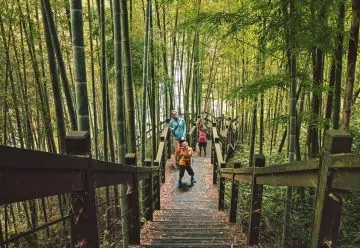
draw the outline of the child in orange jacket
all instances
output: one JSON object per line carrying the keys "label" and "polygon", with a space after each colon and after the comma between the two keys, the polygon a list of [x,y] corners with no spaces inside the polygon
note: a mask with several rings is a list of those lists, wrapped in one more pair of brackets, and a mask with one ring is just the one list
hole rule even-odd
{"label": "child in orange jacket", "polygon": [[181,187],[182,185],[182,179],[186,170],[191,177],[190,182],[192,183],[190,184],[196,183],[196,182],[194,178],[194,172],[191,166],[192,162],[192,149],[193,148],[189,147],[187,140],[183,140],[181,141],[180,142],[180,147],[176,152],[176,158],[177,164],[179,168],[179,177],[178,186]]}

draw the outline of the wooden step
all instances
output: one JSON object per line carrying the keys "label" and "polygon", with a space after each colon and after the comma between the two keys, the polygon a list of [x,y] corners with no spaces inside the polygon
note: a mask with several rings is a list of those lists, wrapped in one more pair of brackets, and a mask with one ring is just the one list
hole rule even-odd
{"label": "wooden step", "polygon": [[206,238],[202,237],[166,237],[162,238],[157,238],[152,240],[152,244],[172,243],[190,244],[194,243],[209,244],[209,245],[214,244],[222,244],[226,245],[227,244],[231,244],[231,240],[228,239],[230,238],[221,237],[223,238],[211,237]]}
{"label": "wooden step", "polygon": [[201,228],[224,228],[229,227],[224,223],[219,222],[203,221],[154,221],[151,223],[155,226],[164,227],[168,227],[187,228],[192,228],[196,227],[200,229]]}
{"label": "wooden step", "polygon": [[177,243],[178,244],[170,243],[160,243],[162,244],[157,244],[143,245],[140,247],[163,248],[173,248],[171,247],[178,248],[217,248],[221,247],[226,248],[249,248],[249,246],[240,245],[232,244],[218,244],[214,243],[210,244],[196,243],[189,244]]}
{"label": "wooden step", "polygon": [[187,229],[176,227],[163,227],[155,226],[157,227],[152,226],[148,228],[150,229],[149,230],[165,232],[169,233],[170,232],[181,232],[185,230],[187,231],[196,232],[210,232],[221,233],[219,232],[228,233],[229,231],[229,227],[225,226],[227,227],[217,228],[218,227],[211,228],[207,227],[201,228],[201,229],[195,226],[186,228]]}
{"label": "wooden step", "polygon": [[144,245],[141,247],[210,247],[244,247],[246,246],[232,245],[233,241],[230,237],[230,228],[228,223],[224,220],[218,217],[215,210],[199,209],[180,209],[164,209],[154,212],[154,220],[148,228],[149,232],[153,238],[150,245]]}
{"label": "wooden step", "polygon": [[187,231],[171,232],[166,232],[168,231],[163,232],[157,231],[158,232],[153,232],[154,236],[161,238],[161,239],[166,238],[174,238],[185,237],[185,238],[189,237],[200,238],[198,237],[209,238],[221,238],[228,237],[228,232],[209,232],[199,231],[197,232],[191,231],[185,230]]}

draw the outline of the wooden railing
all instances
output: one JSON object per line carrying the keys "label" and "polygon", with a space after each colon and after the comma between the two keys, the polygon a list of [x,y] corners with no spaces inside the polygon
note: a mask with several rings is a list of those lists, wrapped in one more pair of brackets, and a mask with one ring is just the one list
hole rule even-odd
{"label": "wooden railing", "polygon": [[[219,199],[218,206],[219,210],[224,210],[224,191],[225,179],[231,180],[231,195],[229,211],[229,221],[236,222],[236,218],[239,187],[239,182],[245,182],[251,184],[251,202],[249,215],[248,242],[249,245],[258,245],[260,228],[261,208],[263,193],[263,185],[294,186],[316,188],[316,197],[314,207],[310,245],[311,248],[319,247],[323,247],[326,242],[336,244],[337,242],[341,211],[341,199],[337,196],[339,191],[360,191],[360,156],[356,155],[350,154],[351,149],[352,137],[344,132],[336,130],[326,131],[323,149],[320,158],[316,158],[308,160],[300,161],[265,167],[265,157],[261,155],[255,156],[253,168],[240,168],[240,163],[234,163],[231,168],[224,162],[222,145],[219,138],[218,129],[214,126],[212,130],[213,134],[212,163],[214,167],[213,184],[219,183],[218,187],[219,191]],[[219,182],[216,181],[219,174]]]}
{"label": "wooden railing", "polygon": [[[147,159],[143,167],[136,166],[136,154],[125,154],[125,165],[91,159],[90,151],[90,138],[88,132],[72,132],[66,139],[66,155],[54,154],[45,152],[28,150],[3,146],[0,146],[0,205],[6,205],[22,201],[64,194],[69,195],[70,203],[70,213],[58,219],[50,221],[24,232],[0,239],[0,248],[20,239],[33,234],[38,231],[65,220],[70,221],[71,248],[85,242],[87,247],[99,247],[98,228],[96,206],[97,208],[95,189],[112,185],[123,185],[127,187],[126,193],[111,201],[117,201],[124,198],[127,202],[127,211],[122,210],[120,218],[128,218],[128,226],[122,226],[123,238],[134,244],[140,244],[140,213],[138,185],[139,181],[144,181],[144,211],[146,220],[152,220],[154,209],[160,209],[160,182],[165,180],[165,156],[170,146],[169,129],[165,127],[160,137],[160,143],[156,159],[152,165],[152,161]],[[109,223],[104,229],[111,227]]]}
{"label": "wooden railing", "polygon": [[[159,144],[156,158],[154,162],[154,166],[156,166],[160,168],[161,182],[164,183],[165,181],[165,172],[166,160],[170,158],[171,156],[171,145],[170,130],[168,126],[165,126],[160,136],[160,142]],[[160,202],[158,202],[158,206],[160,209]],[[168,124],[169,120],[167,120]]]}

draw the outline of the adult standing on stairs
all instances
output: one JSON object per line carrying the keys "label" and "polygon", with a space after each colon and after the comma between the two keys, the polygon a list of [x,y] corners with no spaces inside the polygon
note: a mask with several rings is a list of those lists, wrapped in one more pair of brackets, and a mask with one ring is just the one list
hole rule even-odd
{"label": "adult standing on stairs", "polygon": [[184,119],[178,116],[178,112],[175,110],[174,109],[171,113],[171,119],[169,125],[174,141],[175,150],[177,151],[180,147],[180,141],[185,140],[186,134],[186,124]]}

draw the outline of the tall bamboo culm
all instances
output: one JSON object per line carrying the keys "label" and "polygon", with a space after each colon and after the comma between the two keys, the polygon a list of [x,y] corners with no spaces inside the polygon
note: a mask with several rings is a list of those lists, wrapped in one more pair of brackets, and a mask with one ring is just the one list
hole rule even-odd
{"label": "tall bamboo culm", "polygon": [[86,72],[85,59],[84,42],[83,31],[82,8],[82,0],[71,0],[71,10],[70,8],[71,16],[72,44],[73,55],[74,59],[75,83],[75,89],[77,106],[76,111],[77,115],[78,127],[80,131],[89,131],[90,127],[89,126],[88,99],[87,89]]}

